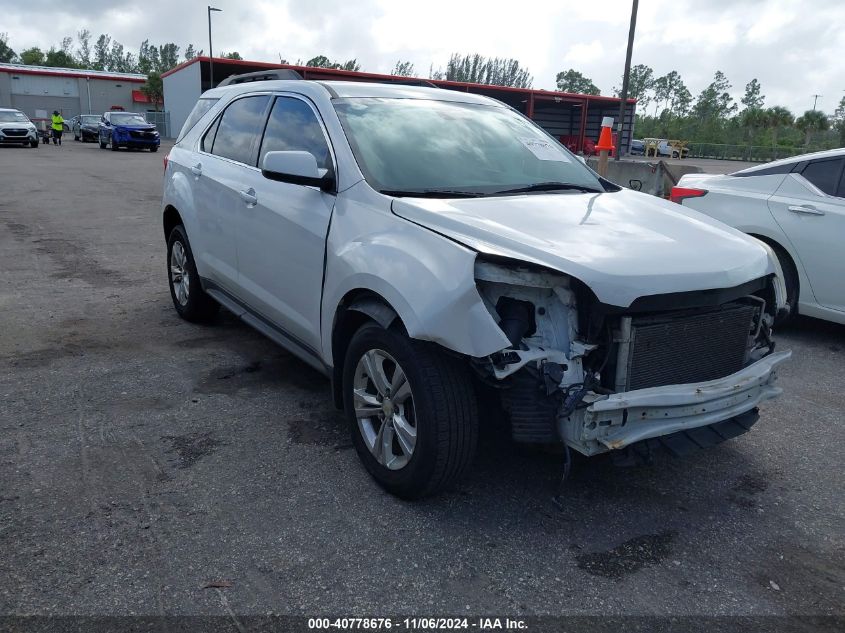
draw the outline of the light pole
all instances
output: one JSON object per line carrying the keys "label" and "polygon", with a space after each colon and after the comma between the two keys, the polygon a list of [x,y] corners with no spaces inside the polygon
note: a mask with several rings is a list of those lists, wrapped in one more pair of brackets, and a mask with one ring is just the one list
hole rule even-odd
{"label": "light pole", "polygon": [[208,20],[209,46],[209,55],[210,77],[210,88],[214,88],[213,79],[213,59],[212,42],[211,19],[211,12],[221,12],[221,9],[215,8],[209,5],[207,6]]}
{"label": "light pole", "polygon": [[819,94],[818,94],[815,94],[811,95],[814,99],[813,111],[817,110],[816,109],[818,98],[824,96]]}
{"label": "light pole", "polygon": [[632,7],[629,31],[621,97],[621,101],[617,128],[618,130],[618,136],[615,160],[620,160],[622,145],[622,136],[626,112],[628,94],[630,70],[638,6],[638,0],[633,0]]}

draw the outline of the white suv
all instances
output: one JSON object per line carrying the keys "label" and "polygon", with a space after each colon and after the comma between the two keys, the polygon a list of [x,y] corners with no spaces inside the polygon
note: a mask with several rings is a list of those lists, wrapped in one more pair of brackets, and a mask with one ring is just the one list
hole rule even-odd
{"label": "white suv", "polygon": [[176,311],[191,322],[209,319],[221,305],[332,379],[334,402],[345,410],[354,444],[367,470],[385,489],[409,499],[440,490],[465,472],[473,454],[479,425],[478,398],[502,407],[515,441],[539,444],[558,443],[588,456],[615,450],[628,459],[662,447],[677,455],[745,432],[757,419],[757,404],[778,394],[775,369],[790,353],[774,351],[770,327],[784,300],[778,265],[767,246],[702,215],[644,194],[619,188],[600,177],[524,116],[494,99],[441,89],[384,84],[269,80],[215,88],[203,94],[166,161],[162,212],[171,292]]}
{"label": "white suv", "polygon": [[36,127],[28,117],[20,110],[4,108],[0,108],[0,144],[19,144],[23,146],[29,146],[33,148],[37,148],[39,144],[38,136]]}

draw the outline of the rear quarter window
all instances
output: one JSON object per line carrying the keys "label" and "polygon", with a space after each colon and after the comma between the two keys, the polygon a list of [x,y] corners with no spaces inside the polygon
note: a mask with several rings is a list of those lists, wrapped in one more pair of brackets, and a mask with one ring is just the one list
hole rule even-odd
{"label": "rear quarter window", "polygon": [[185,122],[180,132],[177,143],[190,131],[203,116],[207,112],[208,112],[220,98],[200,98],[195,105]]}

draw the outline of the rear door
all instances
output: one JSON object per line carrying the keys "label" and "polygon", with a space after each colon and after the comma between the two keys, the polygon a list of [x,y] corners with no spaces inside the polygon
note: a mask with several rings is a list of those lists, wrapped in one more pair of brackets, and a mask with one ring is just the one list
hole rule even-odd
{"label": "rear door", "polygon": [[[241,184],[243,195],[239,208],[240,218],[238,240],[240,283],[249,304],[282,328],[301,347],[317,353],[321,348],[319,325],[326,237],[336,196],[314,187],[266,180],[256,168]],[[255,164],[260,166],[266,153],[270,151],[298,150],[313,153],[320,169],[334,170],[333,159],[325,129],[316,110],[310,102],[296,95],[281,95],[276,97],[270,112]]]}
{"label": "rear door", "polygon": [[842,174],[845,169],[845,157],[809,160],[787,176],[769,201],[771,212],[792,244],[804,268],[818,304],[833,309],[845,311],[845,255],[845,181]]}
{"label": "rear door", "polygon": [[202,275],[236,297],[242,297],[238,281],[238,255],[237,242],[244,204],[240,194],[246,181],[256,176],[255,155],[263,127],[270,96],[266,94],[252,94],[232,101],[210,126],[200,141],[199,151],[194,154],[188,167],[191,171],[197,214],[198,243],[202,245],[194,255]]}

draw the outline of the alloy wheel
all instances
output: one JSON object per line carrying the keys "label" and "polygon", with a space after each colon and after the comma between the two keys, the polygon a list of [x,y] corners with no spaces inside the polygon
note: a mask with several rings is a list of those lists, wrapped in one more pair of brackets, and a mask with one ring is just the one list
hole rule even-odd
{"label": "alloy wheel", "polygon": [[188,304],[190,279],[186,266],[187,262],[187,256],[184,247],[180,241],[175,241],[171,249],[170,266],[171,283],[177,300],[180,305],[184,306]]}
{"label": "alloy wheel", "polygon": [[370,349],[360,358],[355,370],[353,386],[353,398],[358,428],[367,447],[378,463],[391,470],[398,470],[407,465],[413,455],[417,438],[417,425],[411,388],[404,370],[390,354],[380,349]]}

